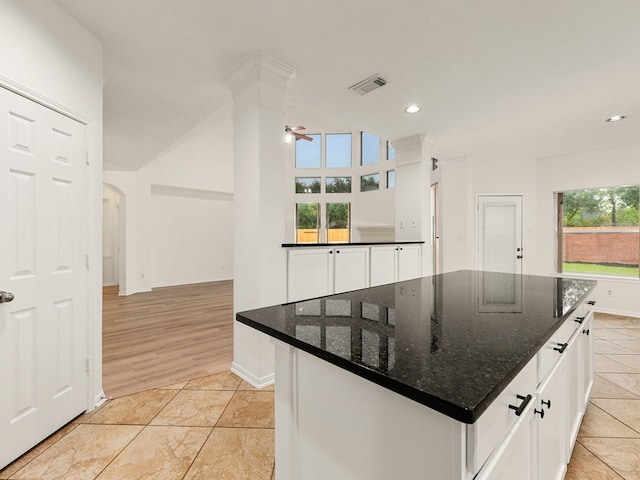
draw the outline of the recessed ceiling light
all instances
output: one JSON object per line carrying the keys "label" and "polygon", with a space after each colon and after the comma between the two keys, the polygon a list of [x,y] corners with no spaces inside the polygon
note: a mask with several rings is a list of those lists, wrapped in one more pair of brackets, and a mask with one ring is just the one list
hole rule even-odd
{"label": "recessed ceiling light", "polygon": [[416,113],[420,111],[420,107],[416,105],[411,105],[405,108],[405,112],[411,114]]}
{"label": "recessed ceiling light", "polygon": [[621,115],[615,115],[605,120],[608,122],[615,122],[620,121],[626,118],[625,116]]}

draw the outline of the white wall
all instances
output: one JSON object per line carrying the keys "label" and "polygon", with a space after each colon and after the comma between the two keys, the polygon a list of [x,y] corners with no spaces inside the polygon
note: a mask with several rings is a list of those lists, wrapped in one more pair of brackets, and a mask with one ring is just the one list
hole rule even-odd
{"label": "white wall", "polygon": [[105,182],[117,187],[127,197],[126,216],[126,288],[120,292],[125,295],[149,290],[156,287],[223,280],[233,278],[232,206],[233,196],[233,143],[232,104],[229,102],[191,130],[151,162],[136,172],[104,171]]}
{"label": "white wall", "polygon": [[[102,172],[102,44],[53,2],[46,0],[4,0],[0,4],[0,84],[10,87],[49,106],[70,113],[86,122],[88,127],[90,217],[89,222],[90,256],[96,260],[101,258]],[[101,268],[92,268],[90,272],[90,300],[89,353],[94,374],[91,378],[87,404],[90,409],[100,399],[102,392],[102,360],[101,313],[102,307]]]}
{"label": "white wall", "polygon": [[[477,194],[523,194],[523,274],[553,275],[557,272],[556,237],[554,193],[559,191],[604,186],[640,184],[640,144],[587,152],[579,152],[540,159],[522,158],[480,158],[446,162],[440,162],[441,167],[434,179],[440,180],[441,206],[441,243],[443,272],[477,267],[476,236],[476,216]],[[598,311],[640,316],[640,279],[606,279],[599,276],[596,294]],[[614,295],[608,298],[601,293],[610,289]]]}

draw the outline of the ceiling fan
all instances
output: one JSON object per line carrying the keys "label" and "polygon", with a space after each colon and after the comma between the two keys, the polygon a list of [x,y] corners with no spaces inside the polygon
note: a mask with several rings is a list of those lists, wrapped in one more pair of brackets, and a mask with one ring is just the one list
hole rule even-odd
{"label": "ceiling fan", "polygon": [[302,133],[297,133],[301,130],[305,130],[305,127],[301,126],[297,126],[291,127],[287,125],[285,127],[285,133],[292,136],[297,140],[303,139],[309,141],[313,141],[313,138],[309,136]]}

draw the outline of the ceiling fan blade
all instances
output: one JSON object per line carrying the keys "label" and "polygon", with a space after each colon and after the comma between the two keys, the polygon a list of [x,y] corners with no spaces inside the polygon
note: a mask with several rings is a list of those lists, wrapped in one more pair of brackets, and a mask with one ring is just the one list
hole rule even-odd
{"label": "ceiling fan blade", "polygon": [[287,127],[290,129],[288,130],[294,131],[305,130],[305,127],[303,126],[296,126],[292,127]]}
{"label": "ceiling fan blade", "polygon": [[300,133],[292,132],[291,132],[297,140],[303,139],[309,141],[313,141],[313,138],[309,136]]}

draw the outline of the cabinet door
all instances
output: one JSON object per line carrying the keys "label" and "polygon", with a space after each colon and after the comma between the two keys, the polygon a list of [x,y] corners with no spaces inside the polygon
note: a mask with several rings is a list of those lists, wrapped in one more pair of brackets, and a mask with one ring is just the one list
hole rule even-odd
{"label": "cabinet door", "polygon": [[582,381],[581,351],[581,329],[573,334],[564,353],[566,357],[567,399],[567,421],[566,462],[569,462],[584,412]]}
{"label": "cabinet door", "polygon": [[339,293],[369,287],[369,248],[341,248],[337,247],[334,252],[334,293]]}
{"label": "cabinet door", "polygon": [[398,252],[398,271],[397,280],[400,281],[421,277],[421,245],[400,245]]}
{"label": "cabinet door", "polygon": [[580,332],[580,362],[582,378],[582,400],[583,412],[586,411],[586,407],[588,403],[594,376],[593,338],[592,332],[593,324],[593,311],[590,311],[582,325]]}
{"label": "cabinet door", "polygon": [[533,439],[534,404],[538,403],[533,398],[522,413],[502,444],[496,449],[474,480],[533,480],[534,462],[535,455]]}
{"label": "cabinet door", "polygon": [[[536,424],[538,457],[537,462],[538,480],[562,480],[566,471],[567,457],[566,451],[567,445],[567,407],[568,403],[567,396],[567,364],[569,351],[565,352],[537,392],[536,410],[534,415]],[[574,341],[574,350],[576,345]]]}
{"label": "cabinet door", "polygon": [[303,300],[328,295],[333,293],[333,249],[327,248],[316,248],[312,249],[300,249],[290,250],[288,254],[288,282],[287,289],[289,302]]}
{"label": "cabinet door", "polygon": [[386,246],[382,247],[371,247],[370,254],[370,286],[375,286],[392,283],[396,281],[396,268],[398,247],[394,246]]}

